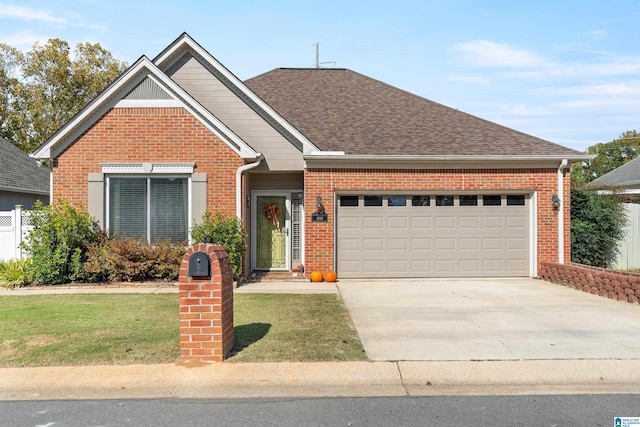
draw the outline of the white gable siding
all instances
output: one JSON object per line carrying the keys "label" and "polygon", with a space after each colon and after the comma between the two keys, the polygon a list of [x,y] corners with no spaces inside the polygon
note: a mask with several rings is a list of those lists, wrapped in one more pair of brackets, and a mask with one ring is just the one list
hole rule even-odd
{"label": "white gable siding", "polygon": [[295,147],[220,81],[190,54],[185,54],[182,58],[172,65],[166,73],[171,78],[255,150],[262,153],[265,158],[264,162],[270,171],[284,171],[303,170],[304,166],[302,152]]}

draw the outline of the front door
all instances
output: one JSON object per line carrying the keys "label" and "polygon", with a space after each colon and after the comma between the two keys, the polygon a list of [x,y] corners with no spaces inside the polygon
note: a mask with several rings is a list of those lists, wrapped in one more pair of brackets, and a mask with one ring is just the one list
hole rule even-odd
{"label": "front door", "polygon": [[253,197],[253,205],[254,234],[252,256],[254,270],[290,270],[289,253],[289,228],[290,216],[289,212],[290,202],[290,194],[276,193],[254,192]]}

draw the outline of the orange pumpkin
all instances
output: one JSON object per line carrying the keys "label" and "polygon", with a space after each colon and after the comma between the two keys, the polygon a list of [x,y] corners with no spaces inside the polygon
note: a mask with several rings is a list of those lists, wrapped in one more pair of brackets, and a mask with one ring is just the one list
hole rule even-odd
{"label": "orange pumpkin", "polygon": [[313,271],[310,276],[311,281],[314,282],[322,282],[323,280],[323,275],[321,271]]}
{"label": "orange pumpkin", "polygon": [[337,278],[337,273],[334,271],[331,270],[326,272],[324,277],[327,282],[336,282]]}

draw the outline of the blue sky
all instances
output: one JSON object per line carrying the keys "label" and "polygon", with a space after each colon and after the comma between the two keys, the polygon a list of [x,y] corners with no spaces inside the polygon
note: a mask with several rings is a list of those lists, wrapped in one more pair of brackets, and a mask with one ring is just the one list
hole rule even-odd
{"label": "blue sky", "polygon": [[0,0],[0,42],[28,51],[35,42],[45,42],[50,38],[60,38],[74,45],[79,42],[98,42],[120,59],[131,63],[143,54],[152,58],[183,32],[187,32],[215,57],[241,79],[246,79],[279,67],[309,67],[315,64],[315,43],[319,43],[321,66],[348,68],[437,102],[557,143],[582,151],[589,145],[614,139],[627,130],[640,130],[640,0],[552,0],[518,1],[435,0],[355,1],[344,0],[304,1],[128,1],[110,0],[14,1]]}

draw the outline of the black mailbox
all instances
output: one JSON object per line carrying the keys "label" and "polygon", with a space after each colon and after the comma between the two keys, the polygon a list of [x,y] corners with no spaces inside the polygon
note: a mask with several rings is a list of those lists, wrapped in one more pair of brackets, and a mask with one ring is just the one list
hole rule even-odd
{"label": "black mailbox", "polygon": [[195,277],[210,277],[210,260],[208,255],[204,252],[196,252],[190,257],[189,261],[189,265],[188,276]]}

